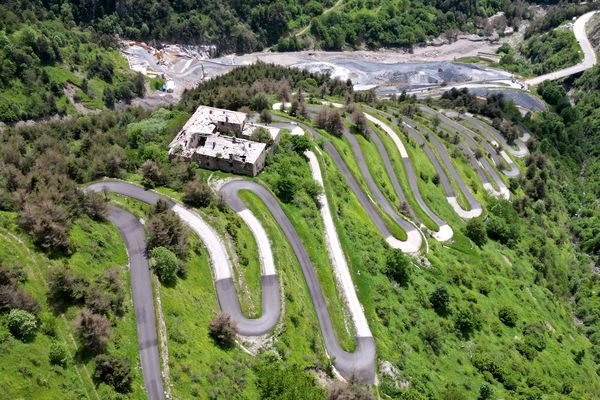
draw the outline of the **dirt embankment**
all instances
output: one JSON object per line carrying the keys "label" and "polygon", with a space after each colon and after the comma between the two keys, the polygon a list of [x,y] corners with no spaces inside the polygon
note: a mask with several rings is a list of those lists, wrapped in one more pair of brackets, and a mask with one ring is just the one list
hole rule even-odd
{"label": "dirt embankment", "polygon": [[600,13],[596,13],[589,22],[587,28],[588,36],[592,45],[597,53],[600,53]]}

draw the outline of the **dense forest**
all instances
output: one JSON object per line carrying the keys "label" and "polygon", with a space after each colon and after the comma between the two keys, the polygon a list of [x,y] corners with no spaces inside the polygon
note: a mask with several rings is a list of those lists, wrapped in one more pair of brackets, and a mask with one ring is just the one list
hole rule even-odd
{"label": "dense forest", "polygon": [[583,57],[580,47],[572,31],[568,29],[556,29],[549,32],[541,34],[534,34],[531,36],[515,49],[509,43],[503,43],[496,52],[502,57],[498,64],[491,64],[526,77],[544,74],[574,65],[581,61]]}
{"label": "dense forest", "polygon": [[[184,1],[132,0],[88,1],[39,0],[31,1],[17,0],[9,3],[14,11],[26,9],[32,14],[48,14],[50,18],[57,18],[68,24],[91,27],[100,34],[118,35],[130,39],[155,40],[216,45],[219,53],[235,52],[246,53],[274,45],[281,51],[294,50],[311,45],[324,49],[339,49],[343,47],[408,47],[446,32],[466,31],[490,34],[496,31],[502,33],[507,26],[518,27],[522,20],[532,18],[527,5],[537,2],[498,0],[461,1],[453,0],[387,0],[383,2],[368,0],[354,0],[339,2],[328,0],[293,1],[289,0],[218,1],[204,2],[189,0]],[[485,19],[502,10],[505,15],[490,22]],[[560,14],[568,17],[579,9],[572,7]],[[311,28],[298,38],[294,35],[306,27]],[[554,1],[542,1],[546,4],[558,3]]]}
{"label": "dense forest", "polygon": [[33,119],[56,115],[74,115],[77,111],[76,106],[90,110],[111,107],[120,100],[128,101],[135,97],[144,95],[146,89],[144,78],[129,71],[126,60],[118,53],[115,36],[99,33],[86,28],[80,28],[56,18],[42,8],[19,9],[18,4],[0,4],[0,121],[10,123],[22,120]]}

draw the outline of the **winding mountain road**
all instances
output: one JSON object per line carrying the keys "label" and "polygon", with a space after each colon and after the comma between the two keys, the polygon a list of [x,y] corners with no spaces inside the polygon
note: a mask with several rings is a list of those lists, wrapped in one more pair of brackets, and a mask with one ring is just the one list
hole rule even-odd
{"label": "winding mountain road", "polygon": [[[237,324],[239,334],[246,336],[260,336],[271,331],[279,321],[280,307],[279,282],[274,270],[269,261],[272,257],[269,243],[263,228],[238,195],[239,190],[250,190],[261,199],[287,238],[302,269],[317,316],[327,353],[334,363],[335,369],[346,379],[355,376],[368,384],[375,380],[375,344],[364,316],[357,326],[356,349],[353,353],[346,352],[340,346],[332,326],[327,305],[314,268],[300,238],[274,196],[265,187],[253,181],[236,179],[227,182],[221,186],[220,190],[229,206],[247,222],[257,242],[261,261],[262,299],[263,311],[261,317],[254,319],[246,318],[242,312],[231,272],[231,262],[218,235],[198,214],[159,194],[130,183],[117,181],[105,181],[92,184],[86,189],[97,192],[106,191],[130,197],[149,204],[154,204],[161,199],[197,234],[207,247],[212,266],[218,300],[222,311],[230,315]],[[154,316],[154,306],[150,281],[148,260],[144,250],[143,230],[139,222],[131,215],[127,218],[110,217],[110,221],[117,224],[123,235],[130,255],[143,254],[143,258],[136,258],[145,277],[132,274],[132,286],[147,281],[149,289],[134,293],[134,304],[137,309],[142,309]],[[162,390],[156,389],[156,382],[161,382],[157,340],[146,343],[145,337],[156,337],[156,323],[140,314],[138,322],[138,339],[140,343],[140,354],[147,390],[152,399],[161,399]],[[141,349],[147,350],[156,356],[148,356]],[[358,321],[357,313],[353,311],[353,320]],[[111,207],[121,213],[126,213],[118,208]]]}
{"label": "winding mountain road", "polygon": [[[478,217],[482,212],[482,206],[474,197],[454,167],[444,146],[438,139],[435,134],[428,135],[427,140],[421,132],[418,124],[406,116],[400,121],[387,113],[381,112],[390,120],[398,126],[404,127],[412,139],[423,149],[436,171],[438,175],[448,202],[456,213],[462,218],[467,219]],[[446,169],[464,196],[469,205],[469,210],[462,207],[458,202],[457,194],[454,189],[446,172]],[[436,151],[445,167],[441,165],[440,161],[436,155]],[[430,146],[429,141],[434,144],[435,150]]]}
{"label": "winding mountain road", "polygon": [[[399,220],[397,222],[402,224],[401,227],[406,227],[407,240],[401,240],[394,237],[375,207],[375,202],[369,194],[363,190],[357,180],[354,176],[333,144],[329,141],[325,141],[324,148],[342,174],[350,188],[379,231],[390,247],[401,250],[404,252],[413,254],[418,252],[422,244],[422,236],[418,229],[402,218],[398,216]],[[274,121],[282,121],[288,123],[294,123],[301,127],[312,135],[314,139],[324,138],[317,130],[301,122],[297,122],[290,118],[278,116],[273,116]],[[396,214],[393,210],[391,214]],[[406,222],[399,222],[401,220]]]}
{"label": "winding mountain road", "polygon": [[[444,114],[422,105],[419,109],[432,118],[438,117],[440,121],[440,126],[444,131],[457,138],[459,147],[469,158],[470,162],[477,172],[484,187],[491,195],[507,199],[511,196],[508,188],[492,166],[485,157],[476,158],[476,154],[478,147],[473,137],[466,128],[449,118]],[[496,185],[499,190],[496,190],[488,178],[488,174]]]}
{"label": "winding mountain road", "polygon": [[149,400],[161,400],[165,398],[160,363],[153,292],[151,281],[149,262],[146,250],[144,228],[138,219],[128,212],[114,206],[110,206],[107,219],[117,227],[124,238],[129,260],[129,265],[131,280],[132,296],[138,336],[138,345],[144,381]]}
{"label": "winding mountain road", "polygon": [[[258,182],[244,179],[230,179],[221,183],[218,189],[229,206],[248,226],[256,240],[261,268],[262,296],[262,316],[248,319],[242,312],[233,277],[233,266],[224,243],[217,233],[199,214],[164,196],[131,183],[119,181],[103,181],[86,186],[85,191],[106,191],[133,198],[151,205],[162,199],[202,241],[208,250],[220,308],[237,323],[239,335],[248,336],[261,336],[271,331],[279,321],[281,314],[280,287],[269,238],[262,225],[239,196],[240,191],[247,190],[259,197],[287,239],[301,267],[317,317],[326,351],[333,362],[335,370],[344,378],[357,377],[368,384],[375,381],[375,343],[353,284],[351,275],[337,233],[326,195],[319,195],[320,210],[324,225],[328,252],[337,282],[351,316],[356,332],[356,349],[351,354],[342,348],[333,329],[329,312],[315,269],[299,236],[273,194]],[[133,299],[137,326],[140,357],[146,389],[151,400],[161,400],[165,398],[160,364],[149,260],[146,252],[143,226],[132,214],[110,205],[108,219],[117,226],[124,238],[129,257]],[[326,140],[323,147],[340,171],[350,188],[390,247],[409,253],[418,253],[422,243],[422,233],[409,221],[398,214],[375,183],[356,137],[345,128],[343,134],[348,142],[370,193],[362,188],[333,144]],[[481,206],[473,197],[456,172],[444,147],[436,138],[430,138],[444,164],[469,203],[471,211],[464,210],[458,206],[455,193],[443,167],[414,122],[405,117],[402,123],[409,133],[424,149],[439,175],[449,203],[453,197],[462,217],[469,218],[481,214]],[[392,138],[403,160],[410,188],[422,210],[440,226],[438,241],[449,240],[452,236],[452,229],[428,208],[419,194],[415,172],[399,135],[383,120],[365,112],[369,120]],[[431,116],[439,116],[441,125],[463,139],[458,145],[469,155],[483,182],[491,187],[483,169],[494,178],[492,166],[474,159],[475,133],[460,135],[467,128],[456,128],[458,124],[437,111],[426,108],[422,110]],[[385,147],[376,133],[371,138],[379,151],[385,167],[399,198],[406,198]],[[498,132],[475,120],[470,121],[488,145],[509,147]],[[375,205],[377,205],[407,232],[407,240],[401,241],[391,234]],[[315,138],[322,138],[318,131],[307,125],[287,117],[275,116],[275,120],[294,124],[296,131],[307,132]],[[317,155],[307,150],[306,155],[314,178],[320,185],[324,184]],[[523,153],[521,145],[512,151]],[[391,117],[391,121],[399,125],[399,121]]]}
{"label": "winding mountain road", "polygon": [[584,60],[576,65],[557,71],[526,80],[526,82],[529,86],[536,85],[548,80],[556,80],[582,72],[594,66],[598,60],[594,49],[588,38],[586,31],[586,25],[596,12],[597,11],[591,11],[579,17],[573,24],[573,31],[576,39],[579,44],[584,55]]}

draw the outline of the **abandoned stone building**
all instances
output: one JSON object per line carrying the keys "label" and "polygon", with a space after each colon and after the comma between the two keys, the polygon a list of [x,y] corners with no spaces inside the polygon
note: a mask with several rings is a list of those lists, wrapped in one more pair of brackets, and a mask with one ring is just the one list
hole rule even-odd
{"label": "abandoned stone building", "polygon": [[179,158],[197,162],[204,168],[252,176],[256,176],[263,169],[269,149],[266,144],[250,140],[252,133],[259,127],[266,129],[276,143],[279,138],[279,129],[256,124],[249,121],[245,113],[204,106],[200,106],[169,145],[169,154],[171,158]]}

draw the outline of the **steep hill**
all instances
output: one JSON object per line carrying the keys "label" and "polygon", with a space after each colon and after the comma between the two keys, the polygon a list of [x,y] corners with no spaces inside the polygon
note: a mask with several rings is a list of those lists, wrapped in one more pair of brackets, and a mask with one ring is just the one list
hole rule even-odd
{"label": "steep hill", "polygon": [[[134,110],[104,113],[3,131],[0,135],[1,234],[15,251],[1,251],[0,344],[7,362],[2,364],[3,389],[13,399],[44,391],[50,399],[63,388],[81,388],[59,398],[96,397],[143,398],[130,306],[121,314],[113,304],[130,304],[126,295],[119,300],[102,274],[111,265],[124,274],[125,253],[115,228],[103,219],[103,198],[145,220],[150,246],[165,231],[166,245],[180,261],[172,281],[155,282],[163,350],[168,353],[165,385],[175,398],[298,398],[321,399],[338,396],[360,393],[358,398],[525,399],[537,398],[594,399],[600,390],[598,371],[597,281],[591,267],[598,259],[593,218],[597,218],[595,148],[584,144],[597,136],[597,68],[588,72],[577,83],[579,102],[571,107],[558,88],[548,87],[542,94],[557,108],[529,119],[498,97],[483,102],[465,91],[453,91],[438,102],[420,103],[404,96],[392,101],[378,101],[369,94],[353,94],[346,83],[263,64],[241,68],[189,91],[179,106],[150,113]],[[336,338],[345,352],[356,352],[355,330],[330,260],[318,200],[320,193],[303,150],[312,148],[322,170],[324,189],[348,267],[376,346],[379,386],[338,385],[323,343],[321,329],[296,251],[276,218],[252,191],[240,191],[240,197],[265,229],[274,257],[285,311],[274,330],[262,339],[243,338],[238,343],[259,354],[253,357],[237,345],[224,345],[209,327],[219,306],[211,272],[211,251],[159,204],[156,208],[119,195],[90,196],[79,194],[77,188],[103,176],[139,183],[190,205],[221,236],[231,257],[242,310],[250,318],[263,312],[257,240],[248,225],[218,196],[213,195],[210,184],[233,176],[167,158],[166,146],[199,102],[263,112],[261,117],[306,130],[306,141],[286,134],[255,183],[271,192],[306,249],[325,297]],[[94,321],[108,319],[113,333],[99,355],[92,353],[80,327],[84,308],[92,310]],[[400,242],[413,227],[393,214],[422,223],[423,243],[419,255],[407,256],[393,249],[380,233],[384,226]],[[484,216],[464,220],[448,200],[445,175],[460,207],[468,208],[468,193],[482,206]],[[35,317],[36,325],[28,338],[20,337],[13,310],[24,308]],[[52,345],[56,341],[67,349],[67,362],[50,367]],[[440,219],[452,226],[453,238],[435,239]],[[340,103],[347,99],[356,103],[338,112],[320,103],[323,98]],[[264,110],[276,100],[292,100],[288,113]],[[54,293],[66,301],[65,320],[51,308]],[[533,136],[523,153],[518,147],[521,123]],[[123,380],[95,372],[109,365]],[[492,148],[490,136],[496,137],[507,158]],[[379,121],[361,123],[361,112]],[[16,361],[25,353],[31,354],[26,364]],[[114,361],[128,355],[131,366]],[[501,131],[494,131],[488,118],[494,118]],[[53,331],[44,328],[54,320],[59,321]],[[304,100],[289,93],[302,89]],[[342,125],[326,122],[338,115]],[[455,107],[461,114],[440,111]]]}

